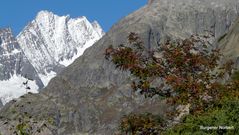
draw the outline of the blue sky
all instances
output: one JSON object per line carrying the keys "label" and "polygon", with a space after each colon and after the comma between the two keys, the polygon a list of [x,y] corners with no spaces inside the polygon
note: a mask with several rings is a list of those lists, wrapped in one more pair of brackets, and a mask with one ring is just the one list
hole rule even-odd
{"label": "blue sky", "polygon": [[121,18],[138,9],[147,3],[147,0],[1,0],[0,11],[0,28],[8,27],[12,28],[15,35],[17,35],[24,27],[29,22],[34,19],[37,13],[42,10],[47,10],[59,15],[65,15],[69,14],[72,17],[86,16],[90,21],[97,20],[106,32],[108,31],[112,25],[121,19]]}

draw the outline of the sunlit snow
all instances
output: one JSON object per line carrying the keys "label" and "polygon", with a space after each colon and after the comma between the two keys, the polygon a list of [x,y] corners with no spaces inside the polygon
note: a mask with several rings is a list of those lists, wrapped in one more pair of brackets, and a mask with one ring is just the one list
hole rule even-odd
{"label": "sunlit snow", "polygon": [[84,46],[80,47],[77,48],[77,54],[72,57],[71,59],[67,59],[59,62],[61,64],[65,66],[67,66],[74,62],[75,58],[76,59],[83,54],[86,49],[93,45],[96,41],[95,40],[91,40],[87,42]]}
{"label": "sunlit snow", "polygon": [[[11,100],[15,98],[17,98],[29,92],[36,93],[37,93],[39,88],[38,87],[35,81],[30,81],[29,79],[27,85],[22,84],[25,83],[26,83],[27,79],[23,77],[15,75],[8,80],[0,81],[0,98],[3,104],[5,104]],[[31,89],[26,89],[28,87]]]}
{"label": "sunlit snow", "polygon": [[47,85],[52,78],[56,76],[56,73],[52,71],[49,73],[43,74],[39,74],[39,76],[41,79],[45,87]]}

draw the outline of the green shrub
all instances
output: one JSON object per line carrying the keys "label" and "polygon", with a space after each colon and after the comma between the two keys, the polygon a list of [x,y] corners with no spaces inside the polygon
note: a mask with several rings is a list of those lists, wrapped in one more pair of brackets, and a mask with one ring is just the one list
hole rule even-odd
{"label": "green shrub", "polygon": [[21,123],[17,125],[16,128],[16,129],[19,134],[20,135],[30,135],[28,129],[29,129],[29,125],[25,123]]}
{"label": "green shrub", "polygon": [[[164,132],[165,135],[171,135],[169,134],[176,135],[185,135],[189,134],[202,135],[206,134],[215,135],[221,134],[230,135],[238,135],[239,133],[239,100],[229,101],[231,100],[224,100],[224,101],[215,105],[215,107],[202,114],[198,115],[189,115],[183,118],[182,122]],[[229,128],[235,128],[233,129],[220,129],[219,126],[225,127],[226,126]],[[219,129],[213,129],[209,130],[205,129],[207,127],[216,127]]]}

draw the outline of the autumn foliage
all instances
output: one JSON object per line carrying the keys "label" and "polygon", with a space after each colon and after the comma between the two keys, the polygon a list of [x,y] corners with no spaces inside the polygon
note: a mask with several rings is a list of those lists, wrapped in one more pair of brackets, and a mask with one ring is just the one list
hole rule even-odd
{"label": "autumn foliage", "polygon": [[105,57],[114,63],[117,68],[125,71],[129,71],[133,76],[137,78],[131,85],[134,91],[139,91],[147,97],[151,97],[158,95],[165,97],[169,103],[176,105],[177,104],[190,104],[190,110],[193,112],[201,112],[213,103],[221,99],[227,91],[230,91],[230,84],[225,85],[224,78],[231,75],[233,62],[230,61],[224,64],[219,66],[221,56],[220,51],[212,46],[209,41],[210,36],[202,36],[194,35],[184,40],[169,41],[169,40],[162,44],[161,43],[157,49],[146,48],[137,34],[131,33],[128,37],[128,45],[120,45],[115,48],[111,46],[105,50]]}
{"label": "autumn foliage", "polygon": [[158,135],[158,133],[162,130],[165,125],[162,124],[164,123],[163,120],[161,118],[151,114],[130,114],[128,115],[123,117],[121,121],[120,126],[121,131],[125,132],[127,134],[129,133],[133,135],[139,134],[137,135]]}

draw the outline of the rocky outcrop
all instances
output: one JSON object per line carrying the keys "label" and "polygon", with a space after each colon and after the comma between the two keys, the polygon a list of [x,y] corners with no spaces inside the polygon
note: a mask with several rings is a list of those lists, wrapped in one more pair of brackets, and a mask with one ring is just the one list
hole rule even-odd
{"label": "rocky outcrop", "polygon": [[[97,134],[112,134],[116,131],[119,120],[122,115],[132,112],[142,113],[143,112],[150,112],[160,114],[163,116],[167,107],[164,102],[157,97],[150,99],[146,99],[142,96],[136,93],[132,93],[129,83],[131,80],[127,72],[123,72],[115,69],[115,66],[108,61],[104,59],[104,51],[110,45],[116,46],[122,43],[127,44],[126,39],[127,35],[131,32],[139,33],[148,49],[157,47],[159,43],[168,38],[183,38],[193,34],[199,34],[209,30],[214,33],[216,39],[225,34],[238,16],[239,0],[212,0],[208,1],[202,0],[155,0],[150,4],[131,14],[112,27],[112,28],[104,37],[91,47],[85,51],[83,55],[61,73],[57,77],[50,81],[49,85],[38,95],[27,95],[24,99],[20,99],[16,102],[7,104],[0,113],[3,118],[1,121],[6,121],[10,118],[9,124],[0,125],[1,129],[7,129],[9,125],[17,123],[13,119],[17,116],[10,113],[12,109],[17,109],[18,114],[26,112],[35,119],[42,120],[46,114],[53,118],[54,124],[50,129],[52,134],[56,133],[61,135],[66,134],[78,134],[82,133]],[[34,104],[21,107],[14,107],[24,105],[30,100]]]}

